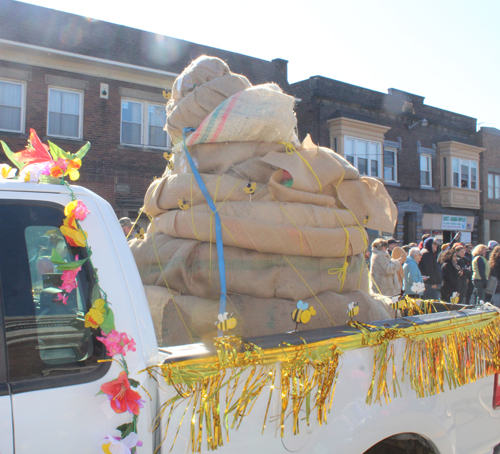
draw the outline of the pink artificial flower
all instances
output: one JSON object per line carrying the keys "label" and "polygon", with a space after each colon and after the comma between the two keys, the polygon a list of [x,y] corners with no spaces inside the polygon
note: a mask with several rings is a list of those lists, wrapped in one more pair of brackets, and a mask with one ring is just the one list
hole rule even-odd
{"label": "pink artificial flower", "polygon": [[76,219],[82,221],[86,218],[87,214],[90,212],[82,201],[78,200],[79,201],[74,201],[69,203],[65,208],[65,215],[67,216],[71,216]]}
{"label": "pink artificial flower", "polygon": [[49,162],[47,162],[43,165],[41,174],[44,175],[50,175],[50,169]]}
{"label": "pink artificial flower", "polygon": [[56,300],[62,301],[62,304],[67,305],[67,302],[68,296],[62,293],[57,293],[59,294],[55,297],[55,301]]}
{"label": "pink artificial flower", "polygon": [[76,279],[77,274],[81,270],[81,266],[73,270],[64,270],[62,274],[61,278],[63,282],[61,286],[59,288],[69,293],[78,287],[78,283]]}
{"label": "pink artificial flower", "polygon": [[106,347],[109,356],[114,356],[118,354],[125,356],[127,351],[136,351],[136,344],[132,337],[129,339],[127,333],[120,333],[115,330],[111,330],[107,335],[105,334],[101,337],[97,337]]}

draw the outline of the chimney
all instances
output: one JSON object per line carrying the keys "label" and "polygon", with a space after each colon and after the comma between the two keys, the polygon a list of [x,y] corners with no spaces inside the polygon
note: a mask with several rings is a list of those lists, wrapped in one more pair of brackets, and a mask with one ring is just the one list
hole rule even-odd
{"label": "chimney", "polygon": [[283,59],[277,58],[272,60],[272,63],[276,65],[279,69],[287,81],[288,83],[288,78],[287,69],[288,61]]}

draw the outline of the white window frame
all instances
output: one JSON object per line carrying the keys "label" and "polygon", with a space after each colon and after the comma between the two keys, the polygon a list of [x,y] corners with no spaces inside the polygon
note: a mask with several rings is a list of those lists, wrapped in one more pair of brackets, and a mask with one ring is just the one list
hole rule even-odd
{"label": "white window frame", "polygon": [[[479,188],[479,165],[478,161],[474,160],[465,159],[454,157],[452,157],[452,186],[456,188],[478,190]],[[462,166],[463,164],[467,166],[468,170],[467,175],[467,187],[462,187]],[[476,170],[476,182],[475,180],[476,187],[474,188],[471,187],[471,182],[472,172],[471,170],[474,166]],[[454,176],[454,164],[458,161],[458,185],[455,185]],[[475,166],[471,165],[471,163],[475,163]]]}
{"label": "white window frame", "polygon": [[[422,153],[419,158],[420,176],[420,187],[425,188],[431,188],[433,187],[432,176],[432,155],[428,154]],[[429,171],[428,169],[429,175],[429,185],[423,185],[421,182],[422,167],[422,163],[421,162],[422,158],[423,158],[427,159],[429,166]]]}
{"label": "white window frame", "polygon": [[[164,104],[130,98],[122,98],[120,105],[120,144],[132,147],[144,148],[144,147],[161,150],[167,149],[171,147],[171,141],[167,132],[165,130],[166,136],[166,143],[165,147],[161,147],[149,144],[149,107],[152,106],[165,108]],[[142,108],[141,129],[141,144],[132,144],[123,142],[122,132],[123,120],[122,114],[123,114],[123,102],[129,102],[141,104]]]}
{"label": "white window frame", "polygon": [[[359,142],[364,142],[368,144],[374,144],[378,146],[378,151],[376,154],[376,159],[373,159],[371,155],[368,150],[367,161],[368,159],[367,168],[367,174],[365,175],[379,179],[383,179],[382,171],[383,167],[383,154],[381,150],[383,150],[383,146],[381,142],[364,139],[358,137],[348,136],[344,136],[344,158],[348,160],[348,156],[353,157],[353,165],[359,172],[358,158],[365,159],[365,156],[358,156],[356,152],[357,147],[356,144]],[[355,140],[355,150],[353,155],[346,153],[347,148],[346,144],[348,140]],[[378,163],[377,167],[378,175],[372,175],[371,161],[375,161]]]}
{"label": "white window frame", "polygon": [[[84,91],[71,89],[55,86],[48,86],[47,119],[47,136],[63,138],[73,140],[81,140],[83,136],[83,123],[84,101]],[[48,131],[50,131],[49,121],[50,123],[50,94],[51,90],[55,90],[55,91],[75,93],[79,95],[79,112],[78,133],[78,137],[72,136],[68,136],[52,134]]]}
{"label": "white window frame", "polygon": [[[383,162],[383,177],[385,182],[394,183],[398,183],[398,151],[396,148],[388,147],[384,147]],[[394,154],[394,179],[386,179],[385,176],[385,153],[386,151]]]}
{"label": "white window frame", "polygon": [[490,173],[488,173],[488,199],[496,200],[500,200],[500,174]]}
{"label": "white window frame", "polygon": [[0,77],[0,81],[8,83],[16,84],[21,85],[21,113],[20,130],[14,130],[2,128],[0,124],[0,131],[19,133],[25,133],[25,127],[26,105],[26,90],[27,92],[26,82],[13,79],[1,78]]}

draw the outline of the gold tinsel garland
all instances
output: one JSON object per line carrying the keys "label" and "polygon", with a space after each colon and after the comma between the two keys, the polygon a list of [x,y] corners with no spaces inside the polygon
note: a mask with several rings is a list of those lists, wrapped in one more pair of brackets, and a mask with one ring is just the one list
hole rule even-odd
{"label": "gold tinsel garland", "polygon": [[[400,377],[402,382],[408,376],[411,387],[420,398],[445,391],[445,384],[451,389],[474,381],[500,370],[500,350],[497,345],[500,334],[500,316],[496,311],[465,317],[454,317],[441,322],[401,327],[380,327],[354,322],[348,322],[360,332],[311,344],[287,345],[265,350],[234,337],[222,337],[215,339],[217,357],[208,357],[158,365],[147,369],[150,376],[161,375],[167,384],[176,388],[177,394],[161,406],[156,423],[157,428],[168,409],[164,440],[167,434],[173,412],[179,405],[186,405],[174,441],[186,416],[191,420],[190,445],[193,452],[201,452],[204,429],[206,435],[207,449],[214,450],[223,445],[223,427],[229,443],[229,429],[238,428],[244,417],[248,416],[266,386],[269,390],[268,401],[262,424],[262,433],[265,429],[273,393],[279,392],[281,404],[279,418],[282,438],[284,434],[285,420],[290,412],[293,416],[293,434],[299,433],[299,412],[305,410],[307,425],[313,410],[320,425],[325,423],[333,400],[336,382],[339,372],[339,359],[344,351],[373,346],[374,354],[372,379],[366,398],[367,404],[387,402],[401,394],[395,362],[395,346],[393,340],[406,339],[406,345]],[[220,413],[221,394],[225,388],[225,411]],[[241,381],[243,385],[241,392],[236,396],[236,390]],[[244,371],[248,371],[248,377],[241,379]],[[392,392],[387,382],[392,382]]]}

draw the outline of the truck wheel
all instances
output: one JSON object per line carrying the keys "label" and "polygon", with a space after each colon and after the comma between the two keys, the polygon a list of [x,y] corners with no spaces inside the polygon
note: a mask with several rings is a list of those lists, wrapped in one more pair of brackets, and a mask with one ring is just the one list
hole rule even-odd
{"label": "truck wheel", "polygon": [[386,439],[378,443],[367,450],[364,454],[438,454],[426,439],[416,434],[399,434]]}

